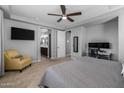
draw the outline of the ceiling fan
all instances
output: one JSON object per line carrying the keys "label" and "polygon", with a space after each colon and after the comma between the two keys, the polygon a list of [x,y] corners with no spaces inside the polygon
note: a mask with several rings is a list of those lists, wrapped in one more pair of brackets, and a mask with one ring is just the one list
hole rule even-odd
{"label": "ceiling fan", "polygon": [[81,12],[78,12],[66,14],[66,9],[65,5],[60,5],[60,6],[62,13],[63,14],[56,14],[48,13],[48,15],[56,16],[60,16],[61,18],[56,21],[59,22],[63,19],[64,20],[68,19],[70,22],[74,22],[75,21],[71,18],[70,17],[70,16],[74,16],[81,15]]}

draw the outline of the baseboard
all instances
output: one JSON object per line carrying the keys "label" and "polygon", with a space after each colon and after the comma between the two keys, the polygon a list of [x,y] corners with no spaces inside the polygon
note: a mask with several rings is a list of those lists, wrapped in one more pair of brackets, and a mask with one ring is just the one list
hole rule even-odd
{"label": "baseboard", "polygon": [[41,60],[32,60],[32,63],[41,62]]}
{"label": "baseboard", "polygon": [[53,60],[58,58],[54,57],[51,57],[52,58],[49,58]]}

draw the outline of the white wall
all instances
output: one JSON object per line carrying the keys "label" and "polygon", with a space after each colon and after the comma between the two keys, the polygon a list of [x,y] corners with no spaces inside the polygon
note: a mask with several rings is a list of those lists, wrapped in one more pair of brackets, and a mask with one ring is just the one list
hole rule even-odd
{"label": "white wall", "polygon": [[112,45],[112,49],[111,50],[113,54],[113,58],[114,60],[118,60],[118,20],[112,20],[108,22],[103,24],[89,26],[87,27],[86,36],[86,43],[87,49],[86,49],[88,52],[88,43],[91,42],[110,42]]}
{"label": "white wall", "polygon": [[118,34],[119,38],[119,59],[120,61],[124,60],[124,14],[120,14],[122,15],[119,15],[119,36]]}
{"label": "white wall", "polygon": [[[38,26],[34,25],[21,22],[14,21],[6,19],[4,21],[4,30],[5,34],[4,32],[5,36],[4,35],[5,39],[4,37],[5,41],[5,50],[10,49],[16,49],[22,54],[26,54],[31,56],[33,60],[37,60],[37,30]],[[35,31],[35,40],[30,41],[32,40],[11,40],[11,27],[17,27],[21,28],[30,29]]]}
{"label": "white wall", "polygon": [[[114,59],[116,59],[118,58],[118,23],[117,21],[113,21],[103,24],[95,25],[84,28],[83,26],[71,29],[70,28],[71,34],[71,55],[74,56],[82,56],[82,53],[87,51],[87,46],[88,42],[102,41],[106,42],[107,41],[111,43],[112,43],[113,47],[112,46],[112,51],[114,54]],[[22,54],[27,54],[31,56],[33,60],[37,60],[38,58],[38,52],[39,50],[37,44],[38,40],[37,39],[38,33],[38,29],[39,27],[35,25],[25,23],[21,22],[14,21],[6,19],[4,21],[5,41],[5,49],[17,49]],[[34,30],[35,30],[35,40],[33,41],[15,40],[11,40],[10,38],[11,36],[10,31],[11,33],[11,28],[12,26],[16,27],[29,29]],[[121,41],[119,41],[119,43],[121,43],[119,47],[119,55],[123,55],[124,52],[120,52],[122,51],[123,51],[123,45],[122,41],[124,40],[120,39],[124,37],[122,31],[123,26],[123,22],[120,21],[119,24],[121,24],[122,24],[122,26],[120,25],[121,33],[120,35],[119,33],[119,39],[123,40]],[[79,38],[79,43],[78,47],[79,53],[73,52],[73,38],[74,36],[78,36]],[[120,20],[123,20],[124,18],[120,16]]]}
{"label": "white wall", "polygon": [[101,41],[105,40],[104,39],[104,25],[102,24],[98,25],[94,25],[89,27],[87,27],[87,32],[86,30],[87,34],[87,38],[86,36],[87,42]]}
{"label": "white wall", "polygon": [[57,57],[57,31],[59,30],[51,29],[51,59],[56,59]]}
{"label": "white wall", "polygon": [[[68,30],[71,31],[71,55],[74,56],[82,56],[82,54],[85,50],[85,40],[86,42],[85,38],[86,39],[85,35],[86,37],[85,33],[86,35],[86,31],[85,27],[82,26],[80,27],[75,28]],[[78,36],[78,52],[73,52],[73,38],[74,36]]]}
{"label": "white wall", "polygon": [[[40,28],[45,28],[40,26],[35,25],[22,22],[14,21],[6,19],[4,21],[4,29],[5,37],[4,35],[5,39],[5,50],[10,49],[16,49],[22,54],[26,54],[31,56],[34,62],[38,62],[37,61],[39,62],[40,60],[43,61],[39,58],[41,58],[40,55],[40,45],[39,41],[41,40],[39,40],[42,29]],[[11,40],[11,28],[12,26],[21,28],[30,29],[35,31],[35,40],[31,41],[32,40]],[[50,29],[51,31],[51,40],[52,38],[51,43],[51,58],[54,59],[57,57],[57,39],[56,41],[57,37],[57,31],[58,31],[60,30]]]}
{"label": "white wall", "polygon": [[89,26],[86,28],[86,51],[88,54],[88,43],[91,42],[100,42],[104,41],[104,25],[100,24],[99,25],[95,25]]}
{"label": "white wall", "polygon": [[104,24],[104,31],[105,35],[104,33],[105,39],[105,40],[111,43],[112,44],[112,48],[113,58],[114,60],[118,60],[118,50],[119,52],[118,48],[119,44],[118,43],[118,20],[113,21],[115,20],[108,22]]}

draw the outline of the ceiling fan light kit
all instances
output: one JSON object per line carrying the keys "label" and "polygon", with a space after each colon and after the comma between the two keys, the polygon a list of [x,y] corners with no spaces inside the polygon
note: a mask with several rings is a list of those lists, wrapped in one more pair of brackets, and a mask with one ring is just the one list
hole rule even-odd
{"label": "ceiling fan light kit", "polygon": [[62,20],[66,20],[67,18],[70,22],[74,22],[75,21],[71,18],[69,17],[72,16],[76,16],[81,15],[81,12],[78,12],[66,14],[66,9],[65,5],[60,5],[60,6],[62,13],[63,14],[56,14],[48,13],[48,15],[55,16],[60,16],[61,18],[56,21],[59,22]]}
{"label": "ceiling fan light kit", "polygon": [[68,19],[67,18],[65,15],[61,18],[64,20]]}

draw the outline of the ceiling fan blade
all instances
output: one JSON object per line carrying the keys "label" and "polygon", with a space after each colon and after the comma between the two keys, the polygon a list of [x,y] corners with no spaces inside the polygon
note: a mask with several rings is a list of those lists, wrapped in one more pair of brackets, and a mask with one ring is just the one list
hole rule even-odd
{"label": "ceiling fan blade", "polygon": [[63,15],[65,15],[66,10],[65,5],[60,5],[62,12]]}
{"label": "ceiling fan blade", "polygon": [[67,18],[69,21],[74,22],[74,20],[72,18],[68,17]]}
{"label": "ceiling fan blade", "polygon": [[61,16],[63,15],[55,14],[48,13],[48,15],[57,16]]}
{"label": "ceiling fan blade", "polygon": [[59,22],[63,19],[61,17],[59,20],[56,21]]}
{"label": "ceiling fan blade", "polygon": [[81,12],[77,12],[73,13],[67,14],[67,16],[74,16],[81,15]]}

